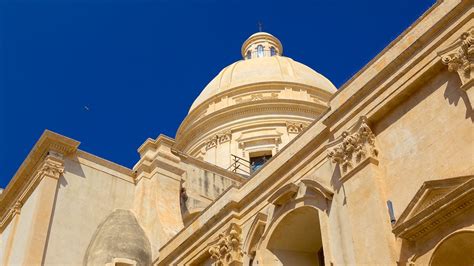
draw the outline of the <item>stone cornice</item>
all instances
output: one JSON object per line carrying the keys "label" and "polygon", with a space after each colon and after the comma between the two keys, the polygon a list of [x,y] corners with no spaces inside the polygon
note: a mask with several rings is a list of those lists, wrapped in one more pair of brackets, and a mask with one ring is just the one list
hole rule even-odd
{"label": "stone cornice", "polygon": [[133,170],[136,175],[136,183],[140,181],[143,177],[150,178],[160,169],[164,170],[172,175],[174,179],[180,179],[180,177],[185,172],[179,165],[180,161],[179,157],[172,153],[171,149],[175,142],[172,138],[160,134],[155,141],[149,137],[138,149],[141,159],[134,165]]}
{"label": "stone cornice", "polygon": [[174,139],[165,135],[161,134],[155,139],[148,138],[137,150],[141,155],[147,151],[149,149],[156,149],[159,145],[163,144],[171,146],[174,145],[175,141]]}
{"label": "stone cornice", "polygon": [[182,132],[181,128],[185,123],[186,119],[187,120],[195,121],[201,114],[206,112],[209,106],[212,102],[219,101],[227,97],[232,97],[237,95],[244,94],[251,92],[254,93],[258,93],[263,91],[274,90],[283,90],[287,88],[298,89],[306,90],[328,100],[332,97],[332,93],[326,91],[322,89],[302,84],[291,82],[264,82],[260,83],[256,83],[251,85],[247,85],[236,87],[231,90],[227,90],[217,94],[203,102],[198,106],[190,111],[186,118],[183,122],[177,132]]}
{"label": "stone cornice", "polygon": [[128,168],[124,166],[108,160],[89,153],[79,149],[76,152],[76,156],[70,158],[79,163],[95,169],[102,172],[111,174],[109,170],[114,170],[116,176],[119,178],[128,182],[134,183],[135,174],[132,169]]}
{"label": "stone cornice", "polygon": [[12,214],[16,212],[13,211],[18,204],[23,204],[32,192],[35,187],[43,177],[48,176],[52,178],[58,178],[64,170],[63,156],[66,156],[75,152],[80,143],[74,140],[50,131],[46,130],[34,146],[4,191],[0,196],[0,228],[2,229],[8,222]]}
{"label": "stone cornice", "polygon": [[[387,97],[386,101],[391,101],[401,95],[405,99],[408,95],[410,81],[392,88],[393,83],[400,80],[420,79],[421,75],[429,72],[436,73],[442,66],[435,50],[441,46],[458,30],[472,19],[465,10],[470,8],[467,1],[455,0],[451,1],[445,1],[437,3],[360,71],[336,92],[330,102],[331,111],[324,119],[324,123],[332,128],[332,130],[338,129],[344,124],[348,122],[364,109],[369,118],[381,109],[379,106],[375,107],[376,103],[380,102],[382,97]],[[387,96],[387,90],[394,90]],[[446,32],[441,33],[442,29]]]}
{"label": "stone cornice", "polygon": [[260,94],[253,92],[255,97],[254,100],[242,101],[220,109],[208,114],[202,115],[197,114],[189,115],[184,119],[179,128],[177,132],[177,138],[179,139],[182,132],[186,132],[186,128],[190,127],[192,125],[204,120],[214,120],[214,118],[207,118],[210,116],[217,116],[221,113],[227,110],[238,110],[244,108],[248,105],[249,106],[254,105],[260,103],[264,104],[273,102],[274,103],[283,103],[292,102],[297,104],[301,106],[305,105],[315,107],[319,106],[323,109],[327,109],[327,103],[323,102],[314,102],[297,99],[282,98],[270,97],[265,97],[255,96]]}

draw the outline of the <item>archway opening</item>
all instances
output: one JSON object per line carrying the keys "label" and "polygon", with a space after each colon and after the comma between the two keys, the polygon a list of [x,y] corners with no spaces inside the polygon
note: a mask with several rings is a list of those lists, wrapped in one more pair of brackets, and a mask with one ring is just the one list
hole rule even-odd
{"label": "archway opening", "polygon": [[470,231],[465,231],[456,233],[444,240],[436,249],[432,257],[430,265],[435,265],[433,266],[442,265],[474,265],[474,232]]}
{"label": "archway opening", "polygon": [[267,246],[269,251],[273,253],[276,264],[289,265],[311,265],[324,266],[324,257],[318,211],[311,207],[301,207],[290,212],[281,220],[273,232]]}

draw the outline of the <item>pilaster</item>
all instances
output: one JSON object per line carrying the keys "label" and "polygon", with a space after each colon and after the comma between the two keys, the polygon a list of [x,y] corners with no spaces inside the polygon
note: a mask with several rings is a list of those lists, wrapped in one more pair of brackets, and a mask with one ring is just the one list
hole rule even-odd
{"label": "pilaster", "polygon": [[41,265],[43,262],[43,255],[44,255],[53,208],[58,186],[58,181],[64,170],[64,166],[63,155],[56,152],[50,151],[40,167],[39,168],[37,174],[40,181],[36,189],[38,190],[38,196],[34,212],[33,220],[28,242],[24,258],[25,258],[24,265]]}
{"label": "pilaster", "polygon": [[[377,158],[379,152],[376,146],[376,138],[371,129],[366,117],[360,117],[357,123],[350,129],[342,133],[341,137],[329,145],[328,156],[335,165],[342,187],[338,193],[344,193],[344,203],[340,207],[348,213],[349,220],[345,221],[350,224],[352,233],[351,240],[354,244],[355,261],[350,262],[356,264],[379,264],[387,265],[394,264],[396,260],[395,239],[391,231],[391,226],[386,205],[385,187]],[[377,257],[372,254],[379,254]]]}
{"label": "pilaster", "polygon": [[22,204],[19,200],[10,208],[9,212],[11,213],[12,218],[11,222],[12,226],[11,232],[9,234],[5,248],[4,252],[3,257],[2,265],[7,265],[9,264],[9,260],[12,250],[13,244],[17,229],[19,221],[21,210]]}

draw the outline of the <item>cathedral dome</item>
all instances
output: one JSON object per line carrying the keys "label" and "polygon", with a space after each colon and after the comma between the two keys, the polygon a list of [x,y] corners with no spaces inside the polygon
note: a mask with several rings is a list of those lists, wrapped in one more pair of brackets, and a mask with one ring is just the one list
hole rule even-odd
{"label": "cathedral dome", "polygon": [[307,126],[327,110],[329,101],[336,90],[335,86],[326,78],[307,66],[282,55],[283,51],[283,46],[279,40],[271,34],[260,32],[249,37],[242,45],[241,52],[243,59],[230,65],[222,70],[204,89],[192,105],[188,114],[180,125],[176,135],[175,149],[226,169],[230,169],[237,157],[251,164],[263,158],[267,160],[287,144]]}
{"label": "cathedral dome", "polygon": [[190,111],[191,111],[207,100],[212,98],[217,95],[239,87],[255,84],[268,83],[288,83],[299,84],[319,89],[331,93],[337,92],[335,86],[326,78],[309,67],[290,58],[281,56],[283,48],[279,40],[270,34],[262,32],[259,32],[249,37],[242,46],[242,55],[245,59],[234,63],[224,68],[204,89],[191,106]]}

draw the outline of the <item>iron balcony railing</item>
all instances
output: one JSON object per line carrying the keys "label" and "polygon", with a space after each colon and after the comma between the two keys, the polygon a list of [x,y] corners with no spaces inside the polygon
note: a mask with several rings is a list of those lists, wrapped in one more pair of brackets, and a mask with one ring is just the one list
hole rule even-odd
{"label": "iron balcony railing", "polygon": [[231,165],[226,169],[229,171],[245,176],[250,176],[251,173],[250,162],[247,160],[238,156],[231,154]]}

